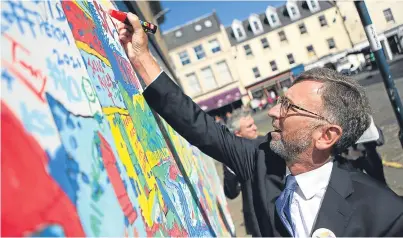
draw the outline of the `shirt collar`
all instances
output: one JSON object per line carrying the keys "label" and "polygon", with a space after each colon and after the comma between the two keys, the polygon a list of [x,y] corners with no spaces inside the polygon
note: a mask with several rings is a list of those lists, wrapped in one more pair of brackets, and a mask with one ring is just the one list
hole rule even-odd
{"label": "shirt collar", "polygon": [[295,176],[298,186],[302,192],[305,198],[306,199],[310,199],[322,189],[327,187],[329,182],[333,166],[333,160],[330,160],[329,162],[314,170],[300,174]]}

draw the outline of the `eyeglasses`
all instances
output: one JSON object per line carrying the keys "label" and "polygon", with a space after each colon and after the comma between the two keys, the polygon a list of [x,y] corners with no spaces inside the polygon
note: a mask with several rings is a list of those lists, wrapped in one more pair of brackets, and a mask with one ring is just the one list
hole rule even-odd
{"label": "eyeglasses", "polygon": [[284,96],[280,96],[277,101],[277,104],[280,104],[280,117],[286,117],[290,108],[292,108],[300,110],[316,116],[317,117],[330,123],[327,119],[320,115],[298,106],[292,103],[291,102],[288,98]]}

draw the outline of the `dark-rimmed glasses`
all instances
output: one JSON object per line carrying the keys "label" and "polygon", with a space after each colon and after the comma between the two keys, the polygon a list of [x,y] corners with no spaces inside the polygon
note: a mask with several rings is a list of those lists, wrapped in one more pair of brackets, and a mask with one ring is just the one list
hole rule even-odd
{"label": "dark-rimmed glasses", "polygon": [[280,96],[277,101],[277,104],[280,104],[280,117],[284,118],[285,117],[286,117],[290,108],[297,109],[306,112],[315,116],[320,119],[324,120],[330,123],[327,119],[320,115],[316,113],[310,111],[294,104],[288,98],[284,96]]}

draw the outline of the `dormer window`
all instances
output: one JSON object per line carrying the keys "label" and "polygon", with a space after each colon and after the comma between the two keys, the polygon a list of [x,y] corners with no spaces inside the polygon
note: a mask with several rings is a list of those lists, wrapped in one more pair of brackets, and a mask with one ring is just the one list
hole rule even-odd
{"label": "dormer window", "polygon": [[270,15],[272,21],[275,25],[277,23],[277,19],[273,13],[272,15]]}
{"label": "dormer window", "polygon": [[301,17],[300,16],[299,10],[296,3],[294,2],[287,2],[286,7],[289,15],[291,19],[291,20],[295,20]]}
{"label": "dormer window", "polygon": [[239,27],[237,28],[236,28],[238,36],[238,38],[243,38],[243,33],[240,27]]}
{"label": "dormer window", "polygon": [[263,27],[258,15],[254,14],[253,14],[249,17],[249,21],[251,28],[255,35],[258,34],[262,33],[263,31]]}
{"label": "dormer window", "polygon": [[320,10],[320,6],[319,5],[318,0],[307,0],[307,3],[309,8],[312,13],[316,12]]}
{"label": "dormer window", "polygon": [[266,10],[266,17],[271,27],[274,27],[272,28],[279,26],[281,23],[278,16],[275,8],[271,6],[267,6],[269,7]]}
{"label": "dormer window", "polygon": [[243,27],[242,22],[241,22],[238,20],[234,20],[231,26],[236,39],[239,41],[240,41],[246,38],[246,33]]}

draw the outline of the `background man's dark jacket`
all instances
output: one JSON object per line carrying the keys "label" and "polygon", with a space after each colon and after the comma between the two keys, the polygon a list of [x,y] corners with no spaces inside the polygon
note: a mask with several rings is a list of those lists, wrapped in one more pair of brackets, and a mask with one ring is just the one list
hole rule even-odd
{"label": "background man's dark jacket", "polygon": [[[290,236],[277,215],[275,208],[275,202],[284,187],[284,179],[277,174],[279,164],[284,162],[269,149],[270,133],[265,141],[258,146],[249,140],[237,137],[228,131],[227,127],[219,125],[195,103],[181,91],[179,87],[163,72],[144,92],[145,98],[150,106],[158,113],[179,133],[192,144],[211,157],[225,164],[238,175],[241,182],[251,179],[253,199],[253,206],[255,210],[256,220],[260,230],[259,236]],[[319,228],[326,228],[330,230],[338,237],[343,236],[403,236],[403,200],[386,186],[353,168],[350,163],[340,159],[335,159],[329,183],[315,222],[312,229],[312,233]]]}
{"label": "background man's dark jacket", "polygon": [[[253,201],[252,180],[250,179],[242,183],[241,183],[236,175],[231,171],[230,171],[226,165],[223,165],[224,179],[224,192],[227,198],[231,199],[235,199],[239,194],[242,190],[242,210],[243,212],[245,229],[247,234],[255,236],[259,236],[260,232],[258,224],[256,217],[255,210],[253,206]],[[285,162],[283,161],[282,165],[279,169],[278,174],[280,176],[285,176],[286,166]],[[259,136],[257,139],[253,140],[257,146],[266,140],[266,136]]]}

